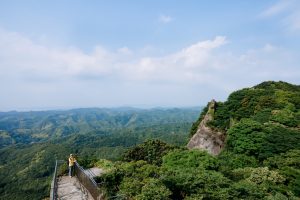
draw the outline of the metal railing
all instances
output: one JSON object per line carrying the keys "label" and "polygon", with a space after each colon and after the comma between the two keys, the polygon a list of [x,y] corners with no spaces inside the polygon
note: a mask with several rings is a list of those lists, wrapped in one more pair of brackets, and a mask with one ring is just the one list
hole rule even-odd
{"label": "metal railing", "polygon": [[51,184],[50,195],[50,200],[56,200],[57,198],[57,173],[58,165],[64,162],[63,160],[56,160],[55,165],[55,167],[53,177]]}
{"label": "metal railing", "polygon": [[[74,174],[78,179],[80,183],[90,194],[95,200],[99,200],[103,199],[103,196],[97,184],[93,178],[94,174],[92,174],[92,172],[89,173],[85,170],[76,162],[74,166]],[[60,160],[56,160],[55,165],[54,173],[53,174],[53,178],[51,183],[50,196],[50,200],[57,200],[58,198],[57,194],[58,184],[58,176],[57,172],[60,165],[61,164],[65,162],[66,161]]]}
{"label": "metal railing", "polygon": [[95,200],[98,200],[103,199],[102,194],[97,184],[93,178],[89,176],[83,168],[77,163],[75,163],[74,167],[74,171],[75,175],[78,179],[80,183],[84,186]]}

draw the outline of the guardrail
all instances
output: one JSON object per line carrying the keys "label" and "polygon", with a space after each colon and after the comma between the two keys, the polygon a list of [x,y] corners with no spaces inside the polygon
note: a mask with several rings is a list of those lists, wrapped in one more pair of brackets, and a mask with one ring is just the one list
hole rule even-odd
{"label": "guardrail", "polygon": [[57,174],[58,164],[60,164],[64,162],[63,160],[56,160],[54,172],[53,177],[51,184],[50,195],[50,200],[56,200],[57,198]]}
{"label": "guardrail", "polygon": [[[90,176],[94,176],[91,174],[89,174],[76,162],[74,166],[74,174],[78,179],[81,185],[85,186],[84,187],[91,195],[95,200],[99,200],[104,199],[102,194],[97,184],[93,178]],[[66,161],[60,160],[56,160],[55,165],[54,173],[53,174],[53,178],[51,183],[50,196],[50,200],[56,200],[58,199],[57,192],[58,184],[57,186],[58,179],[57,174],[58,168],[60,165],[61,164],[65,162]]]}
{"label": "guardrail", "polygon": [[77,163],[75,163],[74,169],[75,175],[78,179],[81,184],[86,188],[94,199],[97,200],[103,199],[102,194],[97,184],[93,178],[89,176],[85,170]]}

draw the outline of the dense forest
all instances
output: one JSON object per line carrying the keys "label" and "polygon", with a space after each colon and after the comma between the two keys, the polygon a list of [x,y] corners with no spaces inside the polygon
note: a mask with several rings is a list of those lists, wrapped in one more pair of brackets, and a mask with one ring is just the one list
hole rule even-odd
{"label": "dense forest", "polygon": [[[97,166],[104,169],[105,173],[96,179],[108,199],[165,200],[169,199],[178,200],[209,200],[238,199],[295,200],[300,198],[300,86],[282,82],[267,81],[253,87],[240,90],[232,93],[225,102],[217,102],[212,121],[208,125],[213,129],[225,133],[226,138],[224,147],[219,155],[213,156],[202,150],[196,149],[190,150],[186,148],[187,142],[196,132],[200,123],[208,110],[206,106],[200,114],[200,109],[174,109],[109,111],[115,114],[103,121],[94,114],[85,114],[75,119],[69,115],[65,118],[55,112],[43,118],[38,116],[34,122],[25,117],[20,121],[31,123],[34,130],[48,136],[36,139],[29,130],[31,126],[26,126],[18,121],[15,113],[1,114],[2,139],[10,136],[11,143],[3,141],[0,153],[0,191],[1,199],[44,199],[48,194],[51,175],[55,158],[65,159],[69,152],[73,152],[77,155],[79,163],[84,166]],[[43,119],[52,119],[52,114],[56,116],[52,126],[43,125]],[[82,132],[85,123],[91,130]],[[41,132],[46,127],[52,127],[52,131]],[[16,121],[8,125],[2,121],[6,120]],[[24,141],[19,140],[23,132],[26,136]],[[84,116],[92,116],[83,120],[78,120]],[[22,132],[20,126],[27,130]],[[64,131],[72,129],[77,131]]]}
{"label": "dense forest", "polygon": [[54,168],[55,159],[63,159],[67,160],[68,153],[75,153],[81,165],[92,163],[100,159],[120,160],[121,156],[128,148],[141,143],[148,139],[156,138],[174,145],[184,145],[188,139],[188,132],[193,122],[198,116],[201,109],[200,108],[140,109],[129,108],[109,109],[79,109],[64,111],[18,112],[0,113],[0,142],[1,146],[0,151],[0,199],[6,200],[27,199],[42,199],[49,196],[51,178]]}
{"label": "dense forest", "polygon": [[46,141],[53,139],[60,139],[67,136],[77,134],[84,134],[92,132],[103,133],[110,133],[120,129],[131,129],[146,126],[157,126],[164,124],[191,122],[195,117],[200,108],[175,109],[159,109],[161,108],[152,109],[120,108],[110,109],[90,108],[88,109],[76,109],[64,111],[51,111],[29,112],[0,112],[0,147],[8,146],[12,144],[27,144]]}
{"label": "dense forest", "polygon": [[[105,160],[100,160],[94,164],[106,169],[106,173],[97,179],[107,197],[117,197],[117,199],[158,200],[172,199],[177,200],[205,200],[243,199],[252,200],[256,199],[277,200],[300,199],[300,86],[293,85],[283,82],[263,82],[263,83],[251,88],[246,88],[232,93],[225,102],[217,102],[214,118],[208,125],[212,128],[226,133],[225,147],[218,156],[213,156],[204,151],[198,150],[189,150],[182,146],[176,146],[157,140],[149,140],[126,151],[120,161],[113,162]],[[208,110],[206,106],[198,120],[192,126],[190,136],[196,133],[198,125]]]}

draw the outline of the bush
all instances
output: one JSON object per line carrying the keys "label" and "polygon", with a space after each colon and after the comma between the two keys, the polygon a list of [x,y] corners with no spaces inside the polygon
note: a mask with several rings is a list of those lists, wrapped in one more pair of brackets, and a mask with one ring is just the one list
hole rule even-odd
{"label": "bush", "polygon": [[166,143],[159,140],[149,140],[127,151],[123,156],[123,160],[126,161],[136,161],[143,160],[149,163],[150,164],[160,165],[162,162],[162,157],[167,154],[170,150],[174,149],[176,147],[171,146]]}
{"label": "bush", "polygon": [[157,179],[155,179],[151,178],[153,179],[148,179],[145,181],[145,185],[142,188],[141,194],[138,195],[136,199],[139,200],[154,200],[152,199],[159,200],[166,200],[170,199],[169,196],[171,195],[171,191],[163,184]]}

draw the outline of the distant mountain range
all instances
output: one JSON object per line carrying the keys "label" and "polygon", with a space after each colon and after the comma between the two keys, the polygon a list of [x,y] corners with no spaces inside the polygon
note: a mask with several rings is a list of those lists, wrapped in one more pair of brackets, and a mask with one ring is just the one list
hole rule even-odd
{"label": "distant mountain range", "polygon": [[122,154],[130,147],[143,142],[148,139],[156,138],[172,144],[183,145],[187,142],[189,129],[198,116],[201,108],[166,108],[144,109],[129,108],[111,109],[89,108],[91,109],[77,109],[62,111],[18,112],[0,113],[0,142],[1,146],[0,151],[0,199],[10,200],[42,199],[49,194],[50,179],[54,168],[55,159],[67,159],[68,154],[75,153],[78,157],[78,161],[82,164],[91,162],[92,160],[104,158],[112,160],[119,159]]}
{"label": "distant mountain range", "polygon": [[112,130],[128,127],[146,126],[157,125],[166,123],[191,122],[198,114],[201,108],[165,108],[143,109],[125,107],[123,108],[85,108],[62,111],[45,111],[23,112],[0,112],[0,147],[22,143],[26,144],[34,142],[46,141],[50,139],[56,139],[70,135],[79,133],[83,134],[93,131],[109,133]]}

